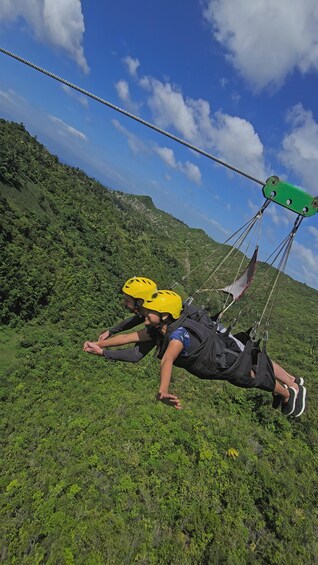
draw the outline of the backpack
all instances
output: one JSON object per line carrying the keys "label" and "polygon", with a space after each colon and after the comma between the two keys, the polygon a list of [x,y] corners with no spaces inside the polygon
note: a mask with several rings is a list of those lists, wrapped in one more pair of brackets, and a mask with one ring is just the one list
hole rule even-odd
{"label": "backpack", "polygon": [[203,379],[222,378],[222,371],[226,370],[234,363],[241,352],[236,343],[229,335],[219,332],[217,324],[211,320],[208,326],[189,317],[185,310],[178,320],[169,325],[166,334],[159,344],[157,356],[161,360],[169,344],[169,337],[177,328],[181,326],[185,328],[199,340],[199,345],[190,355],[183,357],[180,356],[175,360],[174,365],[185,369],[192,374]]}
{"label": "backpack", "polygon": [[187,317],[188,318],[205,326],[212,329],[213,325],[213,321],[209,315],[207,311],[203,306],[199,306],[195,304],[187,304],[187,303],[183,305],[183,312],[182,314],[186,313]]}
{"label": "backpack", "polygon": [[[169,336],[180,326],[184,327],[197,337],[200,342],[199,346],[187,357],[178,356],[173,365],[183,368],[200,379],[210,379],[225,380],[236,386],[246,388],[257,388],[271,392],[274,390],[276,382],[272,363],[266,352],[266,343],[260,351],[259,342],[254,342],[249,336],[248,331],[235,336],[246,343],[242,352],[235,341],[227,332],[223,333],[218,331],[218,326],[214,321],[211,328],[189,318],[184,312],[180,318],[168,326],[167,334],[158,343],[159,350],[156,356],[161,360],[169,344]],[[251,377],[252,368],[256,377]]]}

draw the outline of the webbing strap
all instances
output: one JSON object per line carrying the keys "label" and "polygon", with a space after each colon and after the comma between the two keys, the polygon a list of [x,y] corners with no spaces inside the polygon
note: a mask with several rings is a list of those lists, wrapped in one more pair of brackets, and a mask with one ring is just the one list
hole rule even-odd
{"label": "webbing strap", "polygon": [[277,257],[282,253],[282,257],[278,266],[278,271],[276,275],[272,286],[268,294],[268,297],[261,315],[258,321],[258,326],[260,326],[262,322],[271,299],[274,296],[272,303],[269,309],[269,312],[267,316],[267,321],[266,325],[269,326],[269,321],[277,294],[276,292],[277,284],[279,278],[281,273],[284,272],[294,239],[296,233],[300,226],[302,222],[304,217],[299,214],[294,223],[294,225],[288,237],[287,236],[285,245],[282,248]]}

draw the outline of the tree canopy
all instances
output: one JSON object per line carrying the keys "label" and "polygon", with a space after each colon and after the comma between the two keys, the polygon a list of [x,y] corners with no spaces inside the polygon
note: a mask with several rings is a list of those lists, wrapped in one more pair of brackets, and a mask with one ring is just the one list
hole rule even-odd
{"label": "tree canopy", "polygon": [[[202,262],[180,289],[185,298],[199,286],[211,267],[205,260],[218,245],[201,230],[195,230],[155,207],[149,196],[135,196],[113,191],[78,170],[62,163],[26,131],[23,125],[0,120],[0,300],[1,438],[3,461],[1,480],[0,562],[9,563],[171,564],[314,563],[318,560],[317,469],[318,458],[317,407],[317,291],[284,276],[274,313],[268,350],[271,356],[292,373],[305,377],[308,394],[308,409],[299,421],[288,420],[272,408],[269,393],[241,390],[219,382],[202,382],[176,368],[172,387],[183,399],[184,409],[179,412],[155,402],[159,367],[151,354],[138,365],[116,364],[82,353],[82,344],[125,316],[119,290],[129,276],[142,274],[155,280],[161,288],[166,288]],[[265,266],[259,265],[255,294],[244,324],[253,320],[254,310],[261,302]],[[211,308],[218,309],[217,299],[213,295]]]}

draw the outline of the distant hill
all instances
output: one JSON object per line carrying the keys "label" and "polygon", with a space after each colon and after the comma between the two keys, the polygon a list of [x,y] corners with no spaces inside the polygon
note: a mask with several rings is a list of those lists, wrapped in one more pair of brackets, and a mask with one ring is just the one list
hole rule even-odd
{"label": "distant hill", "polygon": [[[192,228],[155,207],[149,196],[137,196],[114,191],[87,177],[83,171],[62,164],[35,139],[30,136],[22,124],[16,124],[0,120],[0,175],[2,252],[6,268],[2,271],[1,290],[4,307],[1,317],[2,322],[9,323],[16,317],[26,321],[41,315],[56,320],[64,317],[88,323],[93,319],[98,322],[101,314],[95,303],[101,300],[108,304],[110,295],[114,301],[115,311],[110,307],[110,316],[116,316],[119,302],[117,291],[122,282],[131,275],[140,273],[155,279],[161,287],[168,287],[176,281],[183,281],[185,296],[194,292],[206,279],[227,248],[217,244],[201,230]],[[282,285],[284,289],[278,302],[273,326],[282,315],[286,324],[287,311],[293,310],[292,325],[296,316],[305,320],[310,332],[315,329],[313,310],[308,304],[316,304],[318,292],[285,276]],[[207,286],[212,288],[232,282],[236,267],[231,259],[215,280],[207,281]],[[221,306],[220,295],[205,293],[197,297],[203,302],[211,303],[214,310]],[[263,286],[253,296],[253,301],[261,307]],[[260,265],[260,280],[264,276]],[[280,303],[284,311],[280,313]]]}
{"label": "distant hill", "polygon": [[[197,261],[197,246],[213,244],[203,232],[193,230],[193,240],[189,241],[190,228],[170,215],[156,209],[148,196],[132,196],[112,191],[86,176],[83,171],[60,164],[57,157],[50,155],[45,148],[27,133],[22,125],[7,123],[3,119],[0,123],[1,159],[2,167],[0,171],[2,256],[6,267],[2,272],[1,289],[4,306],[1,319],[5,324],[17,318],[27,321],[41,314],[55,320],[65,317],[80,319],[101,319],[99,300],[109,301],[109,295],[115,301],[114,308],[110,310],[110,316],[116,316],[119,300],[117,293],[119,286],[131,275],[140,273],[155,278],[160,286],[168,286],[184,272],[186,257],[187,263]],[[183,242],[187,240],[187,248],[183,250]]]}

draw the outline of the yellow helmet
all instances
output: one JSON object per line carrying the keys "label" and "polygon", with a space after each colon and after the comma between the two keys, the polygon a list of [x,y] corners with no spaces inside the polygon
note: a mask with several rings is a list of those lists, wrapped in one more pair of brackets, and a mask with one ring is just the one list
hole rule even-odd
{"label": "yellow helmet", "polygon": [[153,293],[157,292],[157,286],[155,282],[147,278],[141,277],[132,277],[126,281],[121,290],[126,294],[136,299],[140,299],[144,300],[151,297]]}
{"label": "yellow helmet", "polygon": [[175,319],[179,318],[181,314],[182,308],[182,300],[180,296],[176,293],[172,291],[168,290],[159,290],[152,295],[152,297],[145,300],[143,304],[143,308],[155,311],[159,313],[169,313]]}

